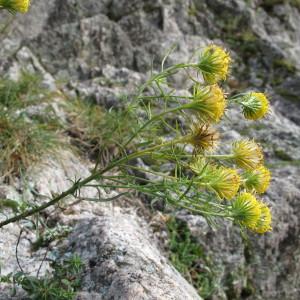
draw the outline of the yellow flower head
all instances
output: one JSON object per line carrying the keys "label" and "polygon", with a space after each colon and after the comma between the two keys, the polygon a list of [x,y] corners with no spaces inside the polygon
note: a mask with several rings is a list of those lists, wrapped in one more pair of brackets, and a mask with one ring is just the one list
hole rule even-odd
{"label": "yellow flower head", "polygon": [[194,146],[196,150],[202,151],[209,150],[213,149],[215,146],[219,138],[219,134],[215,131],[211,129],[208,125],[204,124],[205,125],[199,125],[193,124],[191,129],[192,133],[188,135],[184,138],[185,142],[190,144]]}
{"label": "yellow flower head", "polygon": [[189,165],[192,171],[198,175],[202,175],[203,174],[205,170],[208,165],[208,164],[205,159],[201,156],[196,156],[196,157],[193,162]]}
{"label": "yellow flower head", "polygon": [[229,200],[233,198],[237,193],[240,186],[241,179],[236,170],[228,168],[222,167],[217,167],[213,165],[206,165],[204,170],[200,176],[198,183],[200,186],[204,186],[216,193],[219,198]]}
{"label": "yellow flower head", "polygon": [[252,92],[245,95],[240,103],[242,106],[243,113],[246,119],[251,120],[257,120],[263,118],[269,111],[269,102],[267,98],[264,93],[260,93]]}
{"label": "yellow flower head", "polygon": [[231,59],[228,53],[222,48],[216,45],[211,45],[206,47],[203,52],[200,58],[198,66],[202,73],[204,79],[206,83],[210,84],[214,84],[221,80],[225,80],[227,76]]}
{"label": "yellow flower head", "polygon": [[264,193],[268,188],[270,184],[271,177],[271,173],[270,172],[266,167],[262,166],[261,166],[256,169],[244,172],[243,176],[245,180],[244,184],[246,189],[249,191],[253,191],[254,190],[258,193]]}
{"label": "yellow flower head", "polygon": [[218,167],[220,168],[215,168],[215,176],[209,183],[209,187],[222,199],[231,200],[237,193],[239,189],[241,180],[236,170],[228,168],[222,167]]}
{"label": "yellow flower head", "polygon": [[233,145],[232,151],[233,159],[238,166],[244,169],[249,170],[255,169],[262,165],[263,161],[263,153],[261,148],[258,144],[253,141],[249,140],[245,139],[247,140],[242,140],[234,142]]}
{"label": "yellow flower head", "polygon": [[226,107],[226,101],[225,96],[221,88],[217,85],[201,87],[197,84],[194,88],[193,98],[192,102],[186,105],[186,108],[196,111],[198,119],[202,122],[218,122],[223,115]]}
{"label": "yellow flower head", "polygon": [[272,215],[270,210],[268,206],[261,202],[260,201],[261,214],[259,219],[256,224],[256,225],[252,230],[255,232],[262,234],[272,230],[271,224],[272,222]]}
{"label": "yellow flower head", "polygon": [[16,12],[25,13],[28,11],[30,4],[30,0],[0,0],[0,8],[3,8],[8,10],[12,12]]}
{"label": "yellow flower head", "polygon": [[239,223],[246,227],[250,229],[252,229],[256,228],[258,222],[261,216],[262,211],[261,210],[261,204],[252,194],[245,192],[239,195],[233,203],[232,205],[232,209],[234,217]]}

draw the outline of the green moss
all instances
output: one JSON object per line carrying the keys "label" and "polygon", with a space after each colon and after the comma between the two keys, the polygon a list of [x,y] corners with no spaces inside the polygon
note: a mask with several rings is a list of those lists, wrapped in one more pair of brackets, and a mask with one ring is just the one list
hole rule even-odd
{"label": "green moss", "polygon": [[174,266],[197,290],[204,299],[208,299],[213,293],[216,287],[216,276],[211,259],[207,256],[202,248],[193,238],[190,231],[185,222],[174,219],[176,218],[171,218],[167,224],[169,235],[169,243],[170,261]]}
{"label": "green moss", "polygon": [[192,1],[188,8],[188,15],[193,17],[196,16],[197,16],[198,11],[194,3]]}
{"label": "green moss", "polygon": [[284,161],[292,161],[293,159],[292,157],[283,150],[281,149],[274,149],[274,153],[276,157]]}
{"label": "green moss", "polygon": [[273,61],[273,67],[276,69],[282,69],[290,73],[294,74],[296,72],[296,68],[294,64],[290,61],[287,59],[277,59]]}

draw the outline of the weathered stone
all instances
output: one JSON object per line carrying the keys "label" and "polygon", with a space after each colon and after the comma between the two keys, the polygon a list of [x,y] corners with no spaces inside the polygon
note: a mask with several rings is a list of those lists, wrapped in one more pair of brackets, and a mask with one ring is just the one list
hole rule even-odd
{"label": "weathered stone", "polygon": [[148,225],[138,217],[132,210],[127,213],[122,212],[122,210],[116,208],[112,211],[108,211],[100,217],[84,219],[78,222],[73,232],[68,241],[68,246],[67,251],[78,254],[83,260],[86,266],[87,270],[83,279],[84,288],[87,292],[94,293],[98,293],[103,297],[100,299],[125,299],[123,300],[140,299],[200,299],[196,292],[180,275],[168,262],[166,258],[162,256],[153,239],[152,233],[148,230]]}
{"label": "weathered stone", "polygon": [[[228,47],[236,62],[231,78],[237,90],[249,86],[261,90],[267,90],[272,97],[273,114],[265,120],[258,123],[246,122],[237,110],[228,111],[229,120],[224,123],[220,129],[225,141],[220,147],[228,152],[230,148],[230,140],[247,136],[257,139],[264,145],[267,162],[271,163],[273,175],[272,186],[266,197],[274,213],[274,231],[264,237],[250,236],[250,241],[243,241],[237,229],[226,223],[221,223],[217,230],[212,230],[203,218],[180,213],[179,217],[187,221],[195,237],[210,255],[219,270],[220,287],[215,294],[215,299],[238,299],[249,296],[249,299],[284,299],[295,300],[299,298],[299,198],[300,120],[299,97],[300,13],[293,3],[262,5],[262,1],[223,0],[205,1],[147,1],[81,0],[51,1],[42,0],[34,3],[28,15],[18,16],[2,39],[0,54],[0,75],[15,77],[22,68],[41,73],[50,89],[57,79],[67,83],[62,89],[67,93],[93,99],[98,103],[109,108],[120,106],[119,95],[132,93],[136,85],[145,79],[150,68],[159,69],[162,58],[171,47],[178,46],[167,60],[166,65],[188,59],[195,49],[211,42],[222,43]],[[138,265],[148,249],[141,249],[142,253],[136,253],[140,245],[126,244],[123,238],[128,236],[114,219],[112,211],[86,204],[72,209],[69,216],[62,214],[58,217],[63,223],[79,222],[88,233],[90,246],[95,235],[98,248],[93,251],[108,251],[111,244],[116,249],[127,247],[130,255],[109,256],[101,261],[101,252],[96,258],[96,266],[85,279],[84,288],[90,291],[81,293],[78,299],[96,299],[105,295],[106,299],[118,299],[119,291],[134,299],[124,283],[148,299],[153,299],[138,282],[138,276],[130,277],[125,270],[129,270],[133,274],[139,274]],[[86,175],[89,171],[76,156],[67,155],[66,164],[71,171],[64,171],[59,160],[40,170],[35,170],[31,178],[34,187],[47,196],[62,191],[69,186],[68,178]],[[130,230],[132,238],[146,238],[145,244],[150,245],[155,254],[154,265],[164,276],[157,285],[161,289],[152,293],[162,299],[168,299],[159,292],[172,286],[171,281],[187,286],[168,264],[165,271],[158,269],[166,264],[156,259],[161,255],[151,241],[151,236],[143,236],[148,228],[139,228],[140,220],[134,215],[130,216],[119,210],[115,219],[125,226],[133,226]],[[75,240],[74,249],[90,258],[85,248],[76,243],[76,235],[83,232],[78,224],[70,239]],[[0,240],[8,240],[7,245],[13,245],[16,238],[15,228],[9,227]],[[17,269],[10,249],[2,253],[2,259],[10,262],[13,270]],[[24,263],[31,262],[26,246],[22,245]],[[178,76],[171,82],[176,86],[182,86],[183,76]],[[99,293],[89,286],[89,282],[98,287],[106,287]],[[142,273],[142,284],[150,272]],[[137,262],[132,261],[133,255],[137,255]],[[113,291],[110,286],[120,288]],[[147,281],[143,287],[149,288]],[[137,234],[132,230],[137,227]],[[104,277],[106,271],[111,273]],[[103,235],[96,234],[101,230]],[[105,238],[107,245],[102,243]]]}

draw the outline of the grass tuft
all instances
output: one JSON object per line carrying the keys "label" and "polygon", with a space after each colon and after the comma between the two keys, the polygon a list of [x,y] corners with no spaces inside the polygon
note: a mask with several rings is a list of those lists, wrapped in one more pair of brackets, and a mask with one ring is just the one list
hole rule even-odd
{"label": "grass tuft", "polygon": [[32,164],[41,160],[44,155],[48,153],[53,153],[57,147],[61,142],[58,134],[59,126],[59,122],[53,115],[43,118],[37,115],[32,117],[27,111],[28,108],[50,100],[50,96],[40,85],[40,79],[33,75],[23,73],[19,81],[16,82],[8,79],[0,79],[0,173],[0,177],[6,179],[18,174]]}
{"label": "grass tuft", "polygon": [[114,109],[106,111],[98,105],[90,102],[87,100],[75,99],[67,102],[67,110],[69,118],[69,125],[67,129],[68,134],[72,137],[72,143],[83,153],[88,153],[88,157],[92,159],[100,159],[100,163],[103,164],[108,161],[113,157],[117,156],[124,150],[120,146],[127,140],[137,127],[138,124],[130,110]]}

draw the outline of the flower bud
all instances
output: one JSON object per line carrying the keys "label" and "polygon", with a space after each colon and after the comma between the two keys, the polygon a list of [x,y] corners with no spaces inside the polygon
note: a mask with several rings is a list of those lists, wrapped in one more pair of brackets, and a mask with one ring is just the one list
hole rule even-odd
{"label": "flower bud", "polygon": [[245,180],[244,184],[245,188],[249,191],[253,191],[253,190],[260,194],[265,192],[269,186],[271,178],[271,174],[269,170],[265,167],[261,166],[256,169],[247,171],[242,174],[244,175],[242,175]]}
{"label": "flower bud", "polygon": [[206,86],[202,86],[196,85],[194,88],[193,98],[191,103],[186,104],[185,107],[194,111],[197,113],[197,117],[200,122],[217,122],[220,120],[224,113],[226,105],[226,101],[225,96],[222,90],[218,85]]}
{"label": "flower bud", "polygon": [[249,170],[255,169],[263,164],[263,153],[261,148],[258,144],[251,140],[241,140],[233,143],[233,147],[232,151],[233,153],[233,159],[238,166],[244,169]]}
{"label": "flower bud", "polygon": [[261,214],[260,217],[255,226],[252,230],[257,233],[258,233],[262,234],[272,230],[271,224],[272,222],[272,215],[270,210],[268,206],[261,202],[260,205],[261,210]]}
{"label": "flower bud", "polygon": [[249,120],[257,120],[263,118],[269,111],[269,102],[264,93],[261,93],[251,92],[242,97],[242,101],[239,103],[241,104],[243,113],[245,118]]}
{"label": "flower bud", "polygon": [[215,84],[221,80],[225,80],[227,76],[231,59],[228,53],[222,48],[218,46],[214,45],[209,45],[211,46],[206,47],[200,58],[199,65],[198,63],[199,68],[203,75],[205,82],[209,84]]}
{"label": "flower bud", "polygon": [[258,222],[261,215],[261,206],[259,202],[257,200],[252,194],[245,192],[239,195],[233,203],[232,206],[233,215],[236,221],[237,221],[242,225],[250,229],[254,229],[257,225],[257,221]]}
{"label": "flower bud", "polygon": [[210,128],[207,124],[201,125],[199,125],[193,124],[191,130],[192,132],[184,138],[184,142],[185,142],[194,146],[197,151],[199,151],[212,150],[215,146],[219,138],[219,134],[215,131]]}

